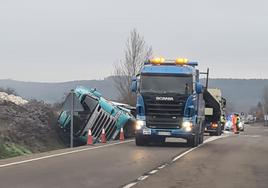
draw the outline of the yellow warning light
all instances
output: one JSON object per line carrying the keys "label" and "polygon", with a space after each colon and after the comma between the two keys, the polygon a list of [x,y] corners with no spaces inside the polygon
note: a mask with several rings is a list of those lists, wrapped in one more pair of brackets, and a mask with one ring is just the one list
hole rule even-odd
{"label": "yellow warning light", "polygon": [[184,58],[177,58],[175,61],[176,64],[180,65],[184,65],[188,63],[188,59]]}
{"label": "yellow warning light", "polygon": [[165,62],[165,59],[162,57],[157,57],[159,58],[154,58],[149,60],[150,63],[155,64],[161,64]]}

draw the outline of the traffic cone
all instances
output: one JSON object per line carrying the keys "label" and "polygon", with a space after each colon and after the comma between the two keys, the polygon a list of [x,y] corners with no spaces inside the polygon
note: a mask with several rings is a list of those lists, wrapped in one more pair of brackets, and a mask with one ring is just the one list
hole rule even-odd
{"label": "traffic cone", "polygon": [[106,138],[105,129],[103,127],[101,137],[101,143],[106,143]]}
{"label": "traffic cone", "polygon": [[93,141],[91,129],[89,129],[88,132],[87,145],[93,145]]}
{"label": "traffic cone", "polygon": [[119,140],[122,141],[124,141],[124,131],[122,127],[120,130],[120,136]]}

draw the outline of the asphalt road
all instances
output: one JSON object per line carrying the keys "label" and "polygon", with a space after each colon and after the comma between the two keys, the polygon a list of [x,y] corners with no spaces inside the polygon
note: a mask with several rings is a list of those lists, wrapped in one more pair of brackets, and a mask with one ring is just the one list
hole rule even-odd
{"label": "asphalt road", "polygon": [[268,127],[264,128],[263,126],[256,125],[247,128],[245,132],[238,135],[229,137],[211,142],[204,145],[191,152],[172,164],[149,177],[145,180],[137,183],[134,187],[140,188],[145,187],[164,188],[162,187],[173,188],[177,187],[184,188],[196,188],[194,187],[203,188],[237,188],[241,187],[246,188],[268,188]]}
{"label": "asphalt road", "polygon": [[[239,135],[225,134],[230,136],[219,139],[212,142],[208,142],[191,151],[185,143],[167,143],[161,146],[136,147],[134,141],[128,141],[125,143],[82,147],[71,150],[63,150],[30,156],[4,160],[0,160],[0,187],[23,188],[55,187],[58,188],[88,187],[92,188],[97,187],[122,187],[135,184],[135,187],[224,187],[267,187],[268,183],[268,128],[258,127],[253,127],[247,128],[245,133]],[[162,166],[163,164],[167,166],[154,174],[150,175],[156,168]],[[207,141],[212,139],[216,137],[206,137]],[[175,162],[171,162],[175,158],[179,159]],[[136,181],[138,177],[141,181]],[[190,153],[185,154],[186,150]],[[184,156],[176,157],[181,154]]]}
{"label": "asphalt road", "polygon": [[[185,143],[168,143],[162,146],[137,147],[133,141],[117,145],[107,145],[107,147],[96,148],[89,146],[90,147],[75,148],[80,150],[85,149],[84,151],[80,151],[76,153],[69,153],[62,155],[62,154],[73,150],[65,150],[44,154],[27,157],[5,160],[0,160],[0,187],[6,188],[10,187],[15,188],[61,187],[67,188],[80,187],[88,187],[92,188],[97,187],[120,187],[134,180],[143,174],[160,165],[172,160],[173,157],[189,149]],[[26,163],[16,164],[23,160],[28,160]],[[11,166],[4,166],[2,165],[13,163]],[[32,161],[30,160],[38,158],[38,160]],[[46,157],[52,155],[53,156],[48,158]],[[91,148],[91,150],[85,150]]]}

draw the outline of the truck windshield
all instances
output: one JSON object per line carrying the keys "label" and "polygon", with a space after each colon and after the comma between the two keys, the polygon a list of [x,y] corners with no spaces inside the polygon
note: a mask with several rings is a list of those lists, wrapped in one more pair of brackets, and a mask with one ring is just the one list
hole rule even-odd
{"label": "truck windshield", "polygon": [[193,83],[192,76],[190,75],[171,75],[173,76],[167,75],[142,75],[141,77],[141,81],[140,92],[145,92],[164,93],[170,93],[187,94],[187,95],[192,93],[193,89]]}
{"label": "truck windshield", "polygon": [[74,132],[76,135],[80,133],[84,128],[86,126],[86,122],[87,122],[89,118],[92,114],[98,103],[98,101],[90,96],[86,95],[82,103],[83,107],[84,107],[84,111],[80,112],[78,112],[78,114],[74,116],[74,124],[75,124],[74,128]]}

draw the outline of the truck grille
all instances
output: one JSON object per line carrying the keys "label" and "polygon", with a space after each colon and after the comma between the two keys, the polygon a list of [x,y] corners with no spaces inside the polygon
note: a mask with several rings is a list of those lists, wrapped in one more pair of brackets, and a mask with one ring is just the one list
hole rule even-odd
{"label": "truck grille", "polygon": [[116,125],[116,118],[112,116],[103,110],[102,110],[100,106],[98,106],[95,111],[91,121],[90,120],[91,127],[92,135],[95,141],[99,141],[101,136],[102,130],[103,129],[105,129],[106,136],[107,140],[115,139],[118,133]]}
{"label": "truck grille", "polygon": [[174,97],[174,101],[157,101],[156,102],[155,97],[147,96],[149,97],[144,97],[145,109],[145,113],[147,122],[147,126],[150,128],[160,128],[164,129],[171,128],[180,128],[181,123],[183,115],[184,115],[184,109],[186,101],[188,97],[186,96],[178,96]]}

